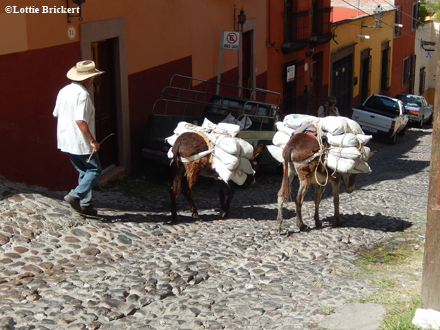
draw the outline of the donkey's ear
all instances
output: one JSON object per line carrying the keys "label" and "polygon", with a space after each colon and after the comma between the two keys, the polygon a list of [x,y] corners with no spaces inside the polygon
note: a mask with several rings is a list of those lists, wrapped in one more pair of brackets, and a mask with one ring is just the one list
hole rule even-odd
{"label": "donkey's ear", "polygon": [[264,147],[264,144],[261,144],[259,145],[254,149],[253,156],[254,159],[261,153]]}

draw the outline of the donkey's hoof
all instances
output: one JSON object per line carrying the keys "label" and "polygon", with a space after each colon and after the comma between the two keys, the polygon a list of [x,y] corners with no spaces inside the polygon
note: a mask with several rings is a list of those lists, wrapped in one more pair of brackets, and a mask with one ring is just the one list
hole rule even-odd
{"label": "donkey's hoof", "polygon": [[195,213],[192,213],[192,218],[197,219],[199,219],[199,214],[197,212],[193,212]]}
{"label": "donkey's hoof", "polygon": [[175,216],[173,213],[172,217],[172,221],[174,222],[180,220],[180,217],[176,214]]}
{"label": "donkey's hoof", "polygon": [[227,211],[222,211],[224,210],[220,211],[220,215],[222,219],[224,219],[228,217],[229,216],[229,212]]}
{"label": "donkey's hoof", "polygon": [[323,224],[322,221],[318,221],[314,223],[316,224],[315,225],[316,229],[322,229],[323,228]]}
{"label": "donkey's hoof", "polygon": [[342,222],[337,222],[335,223],[335,227],[343,227],[343,222],[341,221]]}
{"label": "donkey's hoof", "polygon": [[308,226],[304,224],[303,223],[300,227],[300,231],[304,232],[308,232],[310,230]]}

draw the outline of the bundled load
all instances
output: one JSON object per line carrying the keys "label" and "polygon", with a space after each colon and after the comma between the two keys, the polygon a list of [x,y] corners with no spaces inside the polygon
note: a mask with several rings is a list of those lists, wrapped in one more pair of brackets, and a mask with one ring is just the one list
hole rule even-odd
{"label": "bundled load", "polygon": [[292,135],[301,128],[301,133],[303,128],[309,126],[316,128],[318,139],[326,138],[328,146],[323,152],[326,153],[325,164],[331,169],[339,173],[370,173],[371,170],[367,162],[370,156],[370,149],[364,145],[373,137],[370,135],[365,135],[358,123],[346,117],[338,116],[332,116],[320,118],[314,116],[297,114],[286,115],[283,122],[277,122],[277,131],[274,136],[272,141],[274,145],[267,146],[268,150],[277,161],[284,162],[282,154],[284,148]]}
{"label": "bundled load", "polygon": [[253,146],[246,141],[235,136],[240,132],[240,126],[235,124],[227,123],[223,123],[215,124],[205,118],[202,126],[194,125],[183,121],[178,124],[173,135],[165,139],[171,146],[168,152],[168,158],[173,159],[172,147],[179,135],[188,132],[201,132],[209,141],[209,150],[193,156],[191,160],[182,159],[182,162],[189,161],[193,161],[201,158],[212,153],[212,161],[211,166],[219,175],[222,180],[226,182],[233,180],[236,184],[241,185],[245,182],[248,174],[255,174],[250,162],[253,155]]}

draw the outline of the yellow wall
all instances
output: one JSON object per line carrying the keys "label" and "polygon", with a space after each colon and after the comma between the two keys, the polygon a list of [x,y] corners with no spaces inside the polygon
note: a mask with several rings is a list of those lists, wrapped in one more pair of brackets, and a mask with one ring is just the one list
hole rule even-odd
{"label": "yellow wall", "polygon": [[[349,46],[355,44],[353,69],[354,71],[354,77],[360,78],[360,72],[361,52],[367,49],[371,49],[370,53],[371,59],[370,93],[380,93],[381,65],[382,58],[381,51],[381,47],[382,43],[388,41],[391,48],[390,57],[393,50],[393,36],[394,30],[393,26],[394,20],[394,11],[385,12],[382,19],[381,28],[360,27],[363,26],[375,26],[374,17],[365,15],[358,18],[351,19],[346,22],[340,24],[333,27],[333,32],[336,36],[330,43],[330,54]],[[359,95],[359,82],[353,86],[353,99]],[[357,35],[369,35],[370,39],[359,38]],[[392,62],[392,58],[390,58],[389,75],[391,75]]]}
{"label": "yellow wall", "polygon": [[[127,67],[129,75],[178,59],[193,55],[193,75],[206,80],[217,75],[221,34],[222,30],[233,31],[238,11],[234,9],[234,5],[238,9],[243,7],[248,20],[255,19],[255,30],[257,34],[256,53],[257,74],[267,71],[266,50],[266,0],[244,0],[240,1],[224,0],[218,1],[196,0],[189,1],[153,0],[127,0],[123,1],[87,0],[82,6],[82,15],[84,20],[80,22],[77,18],[71,18],[71,23],[67,23],[67,14],[60,13],[42,14],[44,6],[60,8],[66,6],[66,0],[24,0],[19,2],[0,0],[2,9],[9,5],[16,6],[15,11],[27,11],[27,13],[15,14],[0,14],[0,30],[9,32],[0,34],[0,55],[55,46],[79,41],[79,24],[89,22],[121,17],[126,17],[127,55]],[[238,66],[238,51],[223,51],[222,73]],[[78,34],[73,41],[67,38],[67,30],[69,26],[74,26]]]}

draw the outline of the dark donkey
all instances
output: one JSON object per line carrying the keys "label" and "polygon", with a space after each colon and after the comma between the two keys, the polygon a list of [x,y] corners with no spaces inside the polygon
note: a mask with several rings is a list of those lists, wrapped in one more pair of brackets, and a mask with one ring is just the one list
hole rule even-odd
{"label": "dark donkey", "polygon": [[292,136],[283,151],[283,176],[281,188],[278,192],[278,202],[277,231],[281,233],[281,228],[283,220],[283,215],[282,211],[284,202],[288,203],[291,193],[291,182],[296,172],[299,178],[300,186],[295,200],[297,220],[297,225],[301,231],[305,231],[309,230],[308,226],[303,223],[301,210],[305,195],[310,187],[310,184],[314,184],[315,188],[314,200],[315,204],[315,212],[314,216],[316,228],[322,228],[322,222],[319,218],[319,206],[321,199],[321,192],[322,188],[328,181],[332,184],[334,211],[337,226],[341,226],[343,222],[339,213],[339,187],[341,178],[344,183],[346,192],[350,193],[354,191],[356,174],[344,173],[332,173],[334,172],[323,164],[324,159],[319,156],[321,147],[316,138],[306,133],[299,133]]}
{"label": "dark donkey", "polygon": [[[228,217],[230,203],[234,195],[234,191],[230,182],[226,183],[220,178],[218,173],[211,167],[210,154],[188,162],[182,162],[182,157],[189,159],[202,152],[209,150],[209,142],[205,136],[195,132],[188,132],[180,135],[176,140],[172,148],[174,156],[171,166],[172,166],[173,175],[169,190],[171,199],[171,210],[173,221],[178,219],[176,208],[176,199],[182,187],[182,192],[189,205],[193,218],[199,218],[197,210],[191,196],[191,191],[199,176],[211,177],[216,179],[219,192],[221,207],[220,213],[222,218]],[[250,160],[253,169],[256,170],[257,166],[257,157],[265,146],[261,143],[254,151],[253,156]],[[246,183],[251,183],[254,179],[254,175],[247,175]],[[227,199],[225,203],[225,192],[227,192]],[[183,178],[186,170],[186,180]]]}

